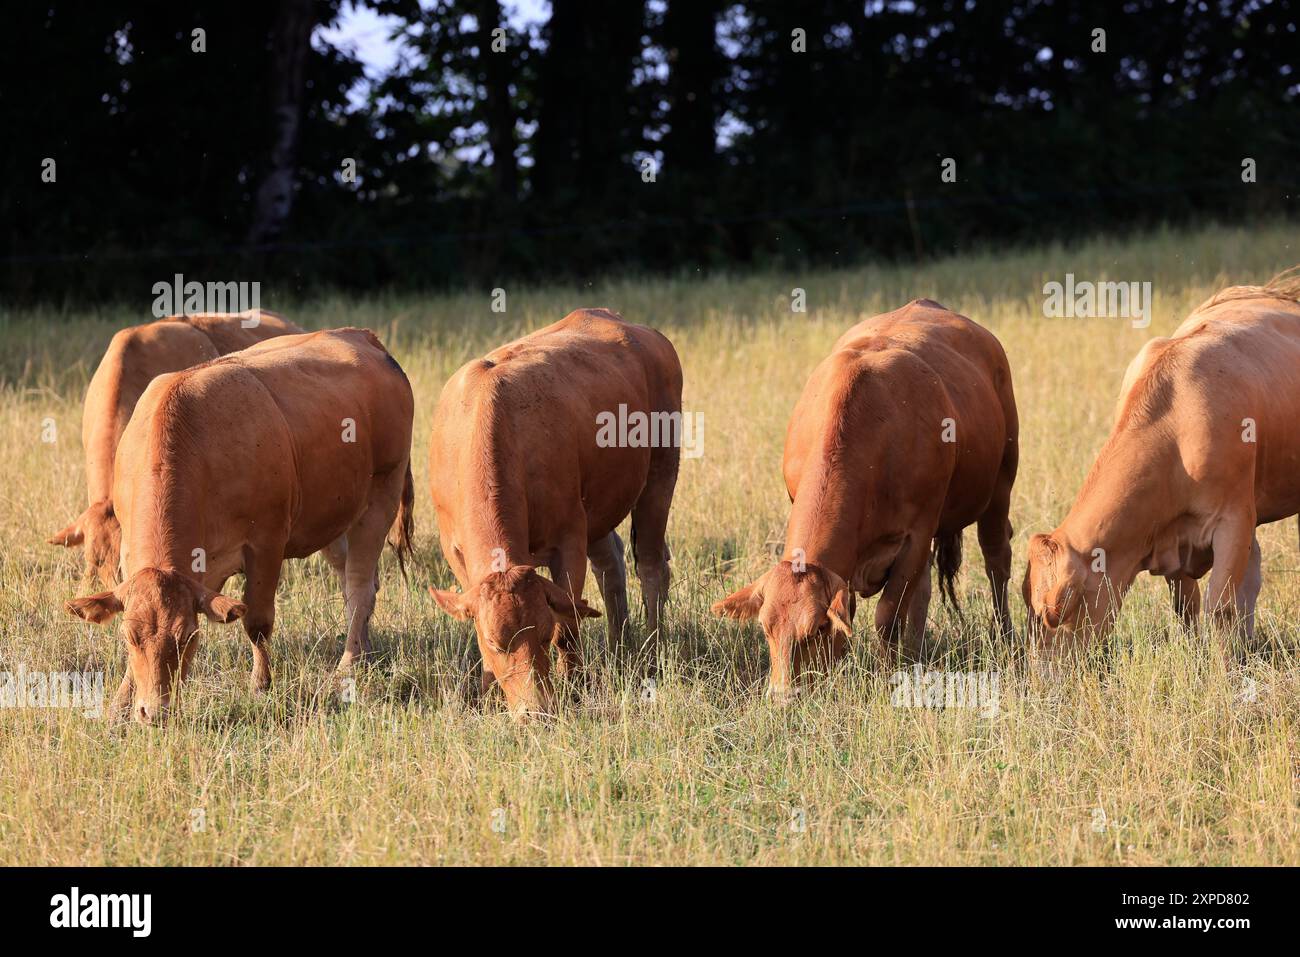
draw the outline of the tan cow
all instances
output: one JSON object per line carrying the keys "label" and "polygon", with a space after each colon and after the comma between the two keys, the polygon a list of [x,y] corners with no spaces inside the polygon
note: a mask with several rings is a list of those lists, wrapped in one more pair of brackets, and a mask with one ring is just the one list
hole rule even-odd
{"label": "tan cow", "polygon": [[[143,723],[160,719],[171,707],[197,647],[198,614],[220,623],[241,619],[254,650],[253,689],[262,692],[271,684],[268,652],[282,562],[322,550],[343,584],[348,627],[341,672],[369,651],[368,622],[374,606],[380,552],[394,519],[398,554],[409,553],[413,491],[409,462],[413,409],[412,391],[402,370],[370,330],[340,329],[302,335],[282,336],[188,370],[158,376],[145,390],[118,447],[112,498],[123,529],[122,547],[125,581],[114,589],[67,603],[71,613],[100,624],[120,611],[130,665],[111,709],[116,716],[129,709]],[[227,578],[242,570],[246,578],[242,605],[219,593]]]}
{"label": "tan cow", "polygon": [[1023,593],[1037,647],[1050,655],[1083,647],[1091,636],[1104,636],[1113,624],[1126,591],[1141,571],[1165,577],[1185,626],[1194,626],[1201,612],[1198,581],[1208,570],[1207,609],[1228,633],[1237,626],[1252,637],[1255,604],[1261,583],[1260,556],[1255,527],[1300,513],[1300,389],[1297,385],[1300,353],[1300,278],[1283,276],[1264,287],[1231,287],[1202,304],[1170,337],[1148,341],[1127,370],[1114,425],[1066,519],[1051,533],[1031,536]]}
{"label": "tan cow", "polygon": [[920,654],[931,590],[932,545],[941,587],[955,606],[952,581],[960,566],[962,529],[975,522],[992,591],[998,628],[1003,635],[1012,633],[1006,597],[1011,564],[1009,503],[1018,461],[1018,421],[1009,366],[1001,345],[987,329],[924,298],[853,326],[814,370],[792,415],[786,437],[783,470],[792,505],[781,562],[761,577],[713,606],[714,613],[743,620],[758,617],[768,640],[771,663],[769,691],[779,698],[796,694],[803,675],[828,668],[845,653],[855,608],[855,592],[864,598],[881,591],[874,624],[884,651],[892,653],[901,637],[908,655]]}
{"label": "tan cow", "polygon": [[[651,633],[657,631],[670,577],[665,532],[678,469],[680,437],[655,428],[653,435],[610,436],[609,416],[680,426],[682,375],[676,353],[666,337],[602,309],[577,310],[560,321],[466,364],[446,384],[435,412],[430,452],[430,480],[442,549],[463,591],[459,593],[429,588],[440,607],[459,620],[473,619],[482,656],[484,690],[496,681],[513,713],[549,712],[553,705],[549,650],[553,645],[560,674],[580,670],[579,619],[599,615],[581,598],[589,558],[607,609],[611,636],[621,635],[627,623],[626,574],[617,526],[631,513],[633,549]],[[538,565],[550,569],[551,582],[536,573]]]}
{"label": "tan cow", "polygon": [[51,544],[70,547],[82,546],[85,560],[84,586],[96,575],[110,588],[118,582],[120,527],[111,501],[114,455],[138,399],[152,379],[161,374],[185,369],[276,336],[303,332],[299,327],[271,312],[252,313],[175,316],[121,330],[114,335],[89,384],[83,408],[82,439],[86,462],[88,508],[65,528],[46,539]]}

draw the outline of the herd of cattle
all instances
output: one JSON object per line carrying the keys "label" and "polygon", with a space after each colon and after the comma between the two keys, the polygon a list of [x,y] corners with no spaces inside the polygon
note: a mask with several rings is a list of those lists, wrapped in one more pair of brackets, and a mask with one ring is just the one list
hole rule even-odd
{"label": "herd of cattle", "polygon": [[[120,613],[129,663],[109,715],[156,723],[172,708],[197,648],[199,615],[221,624],[240,620],[253,648],[252,687],[265,691],[271,680],[268,647],[282,562],[320,552],[339,577],[348,623],[341,675],[368,656],[380,554],[387,541],[404,566],[411,549],[414,491],[410,463],[414,398],[405,374],[371,331],[349,328],[308,333],[275,314],[173,316],[117,332],[91,380],[82,417],[89,507],[49,542],[84,549],[86,578],[100,577],[107,590],[66,603],[70,613],[99,624]],[[676,352],[665,336],[601,309],[582,310],[464,365],[444,387],[434,415],[428,468],[441,548],[462,590],[428,589],[444,612],[475,624],[485,689],[498,684],[513,714],[547,713],[555,707],[552,673],[581,674],[579,621],[601,614],[582,599],[589,561],[615,638],[629,623],[624,546],[615,529],[628,517],[649,635],[657,634],[669,585],[668,519],[681,450],[674,442],[599,442],[596,422],[613,410],[680,419],[683,376]],[[934,565],[943,591],[953,603],[964,528],[976,524],[999,636],[1014,637],[1007,594],[1012,558],[1009,507],[1019,454],[1017,413],[1007,355],[990,331],[930,300],[919,300],[850,328],[812,373],[789,422],[782,469],[792,504],[782,558],[767,573],[712,606],[716,614],[760,621],[770,648],[770,691],[786,697],[845,655],[857,599],[878,594],[874,625],[883,652],[921,655]],[[1125,591],[1142,570],[1165,577],[1183,622],[1193,628],[1203,613],[1197,580],[1210,571],[1204,611],[1224,632],[1251,631],[1261,578],[1256,526],[1300,513],[1300,280],[1283,276],[1262,287],[1230,287],[1197,308],[1172,337],[1148,341],[1127,370],[1112,430],[1066,519],[1052,533],[1031,536],[1023,592],[1033,650],[1049,655],[1076,650],[1114,624]],[[236,571],[246,576],[242,603],[221,593]]]}

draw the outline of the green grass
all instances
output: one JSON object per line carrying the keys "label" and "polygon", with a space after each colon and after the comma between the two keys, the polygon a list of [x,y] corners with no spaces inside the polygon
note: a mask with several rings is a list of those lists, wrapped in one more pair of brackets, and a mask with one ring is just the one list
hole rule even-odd
{"label": "green grass", "polygon": [[[869,607],[859,610],[854,653],[835,679],[784,709],[762,698],[767,648],[759,630],[710,618],[708,604],[764,570],[788,512],[779,466],[786,419],[808,374],[839,334],[861,318],[927,295],[984,323],[1002,339],[1012,363],[1021,418],[1022,464],[1012,509],[1018,587],[1026,538],[1059,522],[1107,431],[1124,367],[1147,337],[1168,333],[1219,284],[1260,281],[1300,260],[1300,228],[1279,223],[1252,231],[1212,229],[954,258],[926,265],[508,289],[508,313],[491,313],[489,291],[441,297],[288,302],[263,289],[263,303],[312,328],[355,324],[375,328],[406,368],[416,392],[417,561],[405,583],[388,556],[373,630],[380,659],[359,678],[355,703],[345,705],[327,682],[342,649],[343,601],[320,559],[292,564],[280,591],[271,694],[256,700],[245,690],[252,657],[239,628],[208,625],[180,716],[163,729],[111,728],[72,709],[0,709],[0,864],[384,864],[417,863],[686,864],[1300,864],[1300,811],[1297,806],[1300,566],[1294,523],[1264,528],[1263,650],[1227,672],[1208,638],[1181,634],[1159,581],[1139,580],[1112,640],[1055,683],[1029,677],[1011,650],[984,637],[990,602],[972,530],[959,583],[968,624],[964,632],[936,599],[930,627],[949,649],[938,667],[999,672],[998,712],[893,707],[888,674],[872,663]],[[705,455],[683,464],[669,530],[675,576],[654,701],[645,701],[638,657],[607,650],[600,619],[584,628],[593,688],[552,724],[514,725],[496,698],[479,704],[473,631],[438,612],[424,585],[453,582],[436,544],[425,469],[430,414],[443,381],[465,360],[582,305],[604,305],[667,333],[686,369],[685,407],[705,416]],[[126,662],[116,631],[74,621],[60,607],[78,588],[80,556],[43,543],[84,505],[79,403],[86,383],[113,329],[148,318],[149,296],[135,310],[0,315],[0,444],[6,469],[0,503],[0,670],[102,670],[110,696]],[[1153,326],[1140,331],[1121,319],[1043,319],[1041,287],[1070,271],[1080,278],[1151,280],[1156,295]],[[790,312],[791,288],[807,289],[808,313]],[[57,425],[57,442],[40,441],[45,418]]]}

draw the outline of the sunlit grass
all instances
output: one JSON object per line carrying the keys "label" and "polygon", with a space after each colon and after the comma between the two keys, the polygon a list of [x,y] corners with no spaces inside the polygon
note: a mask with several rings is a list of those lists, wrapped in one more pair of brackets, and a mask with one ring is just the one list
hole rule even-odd
{"label": "sunlit grass", "polygon": [[[1263,649],[1227,671],[1207,638],[1179,631],[1160,581],[1140,580],[1110,643],[1054,683],[1028,676],[1011,649],[985,636],[989,597],[972,531],[960,579],[967,629],[935,600],[930,627],[949,651],[935,667],[998,672],[998,712],[893,707],[890,679],[870,655],[870,607],[859,610],[854,655],[823,688],[782,709],[762,698],[767,648],[758,630],[710,618],[708,604],[766,568],[789,507],[778,468],[787,418],[808,373],[842,331],[861,318],[927,295],[984,323],[1002,339],[1012,363],[1021,418],[1022,464],[1012,510],[1018,586],[1026,537],[1059,521],[1107,430],[1124,367],[1147,337],[1169,333],[1194,306],[1225,282],[1257,282],[1300,260],[1300,229],[1276,225],[1256,231],[1208,230],[956,258],[922,266],[654,281],[610,281],[587,287],[508,288],[508,313],[492,314],[488,289],[458,296],[293,302],[263,289],[263,301],[307,326],[368,325],[386,339],[416,389],[417,560],[405,582],[388,556],[374,627],[379,660],[359,677],[355,702],[344,704],[327,680],[342,650],[343,600],[320,559],[291,565],[280,590],[271,694],[257,700],[246,691],[251,658],[241,629],[208,625],[181,716],[163,729],[111,728],[72,709],[0,709],[0,864],[839,863],[1300,863],[1297,758],[1299,558],[1295,523],[1264,528]],[[582,305],[606,305],[669,334],[684,362],[687,408],[705,416],[704,457],[684,461],[669,529],[675,580],[653,695],[637,648],[607,649],[600,620],[584,631],[594,681],[586,695],[551,724],[512,725],[494,698],[480,704],[473,632],[438,612],[424,585],[453,583],[436,545],[425,466],[430,415],[443,382],[462,361]],[[136,310],[0,316],[0,448],[6,468],[0,504],[0,670],[103,671],[110,696],[126,660],[113,631],[72,620],[60,606],[78,588],[80,557],[42,542],[84,505],[79,400],[112,330],[148,317],[149,297]],[[1068,272],[1081,278],[1151,280],[1156,306],[1149,330],[1115,319],[1043,319],[1041,285]],[[790,312],[792,288],[807,290],[808,313]],[[46,418],[57,427],[57,442],[40,441]]]}

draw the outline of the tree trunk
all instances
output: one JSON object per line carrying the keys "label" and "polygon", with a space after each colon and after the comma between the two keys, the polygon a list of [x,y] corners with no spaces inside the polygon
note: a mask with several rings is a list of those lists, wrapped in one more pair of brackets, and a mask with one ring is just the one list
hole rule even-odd
{"label": "tree trunk", "polygon": [[302,110],[305,66],[310,49],[310,39],[315,23],[312,0],[280,0],[274,26],[274,44],[270,75],[270,86],[273,135],[269,167],[256,195],[253,221],[248,236],[250,246],[271,241],[281,234],[291,212],[295,180],[295,161]]}
{"label": "tree trunk", "polygon": [[716,19],[723,6],[722,0],[671,0],[665,16],[663,34],[669,60],[668,92],[670,104],[669,123],[670,129],[664,141],[665,167],[673,169],[673,176],[689,182],[695,179],[694,174],[708,175],[712,170],[716,149],[716,88],[722,79],[725,62],[716,45]]}
{"label": "tree trunk", "polygon": [[517,168],[515,154],[515,119],[510,90],[513,56],[510,50],[499,53],[492,51],[492,30],[505,24],[505,16],[498,0],[478,0],[476,11],[481,80],[486,91],[485,110],[489,131],[488,137],[493,156],[492,171],[495,190],[494,202],[499,206],[512,206],[517,196]]}

